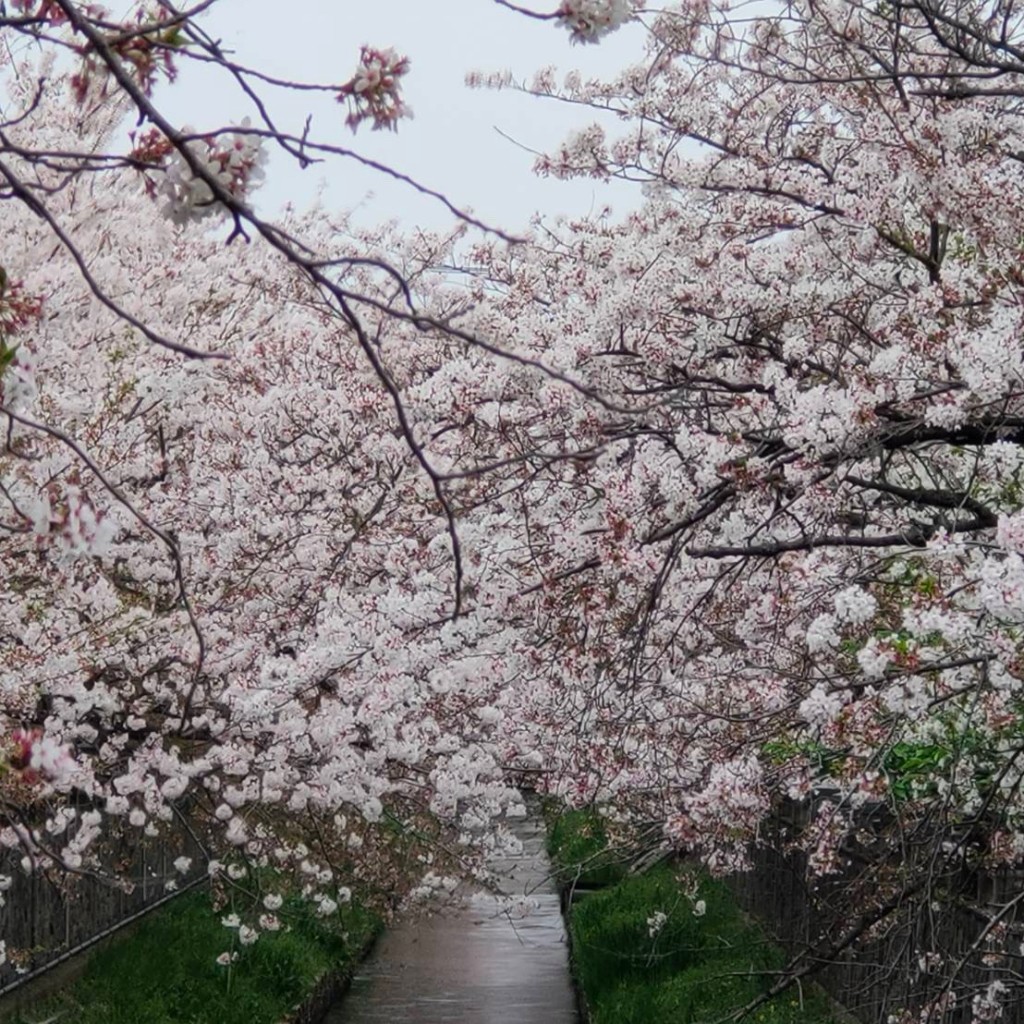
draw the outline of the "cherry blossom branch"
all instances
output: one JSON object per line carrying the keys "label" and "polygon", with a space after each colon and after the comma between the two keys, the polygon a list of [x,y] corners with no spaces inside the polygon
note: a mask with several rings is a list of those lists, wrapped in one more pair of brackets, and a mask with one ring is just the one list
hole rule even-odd
{"label": "cherry blossom branch", "polygon": [[904,532],[877,536],[837,535],[824,535],[803,537],[790,540],[746,545],[730,545],[688,548],[687,553],[693,558],[771,557],[788,552],[805,551],[826,547],[863,548],[906,547],[924,548],[930,539],[943,530],[952,534],[973,532],[991,529],[992,523],[987,519],[974,519],[956,522],[947,526],[940,525],[910,524]]}
{"label": "cherry blossom branch", "polygon": [[185,584],[183,561],[178,543],[171,534],[152,523],[105,473],[85,450],[77,442],[62,430],[26,417],[0,403],[0,415],[6,415],[11,422],[16,422],[29,429],[54,438],[70,450],[90,471],[110,495],[148,532],[155,537],[168,549],[173,565],[179,598],[197,642],[197,654],[193,666],[193,680],[183,707],[182,718],[183,725],[201,676],[207,648],[204,634],[195,612]]}
{"label": "cherry blossom branch", "polygon": [[150,341],[162,348],[172,351],[191,359],[225,359],[225,354],[205,352],[163,337],[112,299],[96,280],[80,251],[41,200],[25,186],[4,161],[0,159],[0,170],[8,189],[42,220],[46,223],[76,264],[78,271],[94,296],[120,319],[129,324]]}
{"label": "cherry blossom branch", "polygon": [[913,504],[958,510],[963,508],[975,514],[975,523],[980,524],[977,528],[994,528],[997,524],[997,517],[988,507],[965,492],[955,492],[924,488],[912,488],[899,486],[880,479],[868,479],[848,474],[843,479],[848,483],[866,490],[872,490],[902,498]]}
{"label": "cherry blossom branch", "polygon": [[492,0],[497,5],[533,19],[546,21],[555,19],[559,16],[557,11],[548,13],[538,12],[522,7],[511,2],[511,0]]}

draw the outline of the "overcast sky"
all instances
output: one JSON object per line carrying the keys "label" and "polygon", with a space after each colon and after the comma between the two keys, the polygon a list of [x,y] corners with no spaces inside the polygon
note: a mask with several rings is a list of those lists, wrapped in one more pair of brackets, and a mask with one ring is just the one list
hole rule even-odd
{"label": "overcast sky", "polygon": [[[530,172],[534,156],[499,134],[499,130],[531,150],[552,148],[564,135],[594,119],[587,111],[514,93],[468,89],[463,82],[468,70],[511,70],[517,78],[529,80],[537,68],[551,64],[563,73],[576,67],[586,75],[609,75],[642,56],[644,32],[640,25],[628,25],[596,46],[571,46],[567,32],[553,22],[530,19],[483,0],[223,0],[203,22],[205,29],[235,50],[239,60],[283,78],[341,82],[352,76],[362,43],[393,48],[412,59],[404,95],[416,114],[395,133],[361,130],[354,136],[344,124],[345,108],[325,98],[312,107],[314,134],[386,163],[441,192],[482,219],[515,230],[536,211],[546,214],[596,212],[608,202],[620,214],[638,201],[637,187],[537,180]],[[357,208],[364,224],[395,218],[410,226],[444,227],[451,217],[441,206],[348,161],[302,170],[275,158],[259,205],[268,213],[286,199],[306,203],[324,181],[331,206]],[[171,116],[196,128],[209,128],[250,113],[238,91],[225,88],[225,82],[191,70],[162,99]],[[299,134],[311,104],[310,94],[291,94],[262,88],[281,127]],[[556,0],[534,0],[537,10],[552,10]]]}

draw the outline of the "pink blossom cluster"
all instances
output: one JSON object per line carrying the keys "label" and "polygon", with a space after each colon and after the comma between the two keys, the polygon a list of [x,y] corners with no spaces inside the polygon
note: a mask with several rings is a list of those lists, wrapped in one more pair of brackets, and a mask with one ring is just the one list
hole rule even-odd
{"label": "pink blossom cluster", "polygon": [[599,41],[603,36],[616,30],[632,18],[634,14],[631,0],[564,0],[558,11],[558,20],[570,31],[573,41],[586,43]]}
{"label": "pink blossom cluster", "polygon": [[[168,152],[156,190],[157,197],[164,199],[162,211],[176,225],[223,213],[225,209],[214,193],[214,187],[220,188],[237,200],[245,202],[249,195],[263,180],[266,155],[260,136],[251,131],[249,120],[244,119],[238,130],[227,134],[193,140],[187,143],[189,161],[178,148]],[[197,173],[194,163],[206,174]]]}
{"label": "pink blossom cluster", "polygon": [[354,75],[338,92],[338,101],[347,103],[350,109],[346,122],[354,131],[362,122],[370,120],[374,130],[387,129],[396,130],[398,121],[412,116],[411,108],[404,102],[401,94],[402,80],[409,70],[409,58],[399,55],[392,49],[380,49],[369,46],[362,46],[359,64]]}
{"label": "pink blossom cluster", "polygon": [[66,783],[75,770],[73,757],[67,745],[38,729],[16,729],[11,733],[10,750],[6,763],[21,775],[22,779],[29,783],[43,782],[61,785]]}

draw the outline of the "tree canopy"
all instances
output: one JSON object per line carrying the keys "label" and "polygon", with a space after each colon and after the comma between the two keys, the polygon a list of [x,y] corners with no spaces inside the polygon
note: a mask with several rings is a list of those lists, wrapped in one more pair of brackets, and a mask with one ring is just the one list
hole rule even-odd
{"label": "tree canopy", "polygon": [[[941,1020],[959,998],[976,1020],[998,1019],[1016,968],[1012,902],[991,907],[972,955],[1008,965],[1006,978],[968,985],[961,962],[931,947],[934,917],[962,904],[952,879],[1024,858],[1023,286],[1024,34],[1014,2],[810,0],[749,8],[699,0],[647,10],[626,0],[568,0],[552,12],[499,3],[591,42],[635,17],[648,30],[647,58],[608,81],[475,75],[473,85],[520,89],[580,108],[581,130],[536,163],[539,174],[635,181],[644,201],[633,214],[492,228],[457,210],[448,234],[356,229],[344,215],[318,208],[268,220],[249,205],[273,147],[300,163],[341,154],[343,125],[399,128],[415,58],[364,45],[349,80],[315,86],[341,103],[336,137],[293,137],[277,128],[264,92],[299,87],[238,63],[201,28],[204,8],[147,2],[122,19],[75,0],[21,0],[0,6],[0,71],[8,91],[0,118],[1,567],[4,842],[38,865],[95,871],[94,846],[108,821],[152,831],[178,816],[202,824],[213,857],[315,861],[325,887],[343,855],[353,871],[384,872],[389,827],[399,821],[457,864],[528,784],[645,824],[723,873],[743,868],[784,805],[810,809],[796,840],[818,877],[863,866],[835,930],[796,960],[785,981],[898,920],[920,923],[930,1000],[903,1020]],[[252,100],[251,121],[181,129],[162,115],[153,87],[186,60],[213,64]],[[594,109],[619,116],[620,133],[588,122]],[[370,842],[382,857],[349,856]]]}

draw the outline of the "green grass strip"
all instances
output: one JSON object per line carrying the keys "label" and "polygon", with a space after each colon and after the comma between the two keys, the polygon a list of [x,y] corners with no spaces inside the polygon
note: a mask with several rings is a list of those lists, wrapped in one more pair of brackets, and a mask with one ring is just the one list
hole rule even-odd
{"label": "green grass strip", "polygon": [[[549,849],[561,882],[571,885],[574,878],[606,879],[611,883],[574,901],[570,914],[574,972],[591,1013],[591,1024],[711,1024],[762,995],[775,982],[786,961],[783,951],[743,914],[726,885],[694,867],[677,862],[663,863],[642,874],[628,875],[620,859],[602,858],[606,837],[602,818],[591,810],[578,810],[549,815]],[[781,993],[744,1019],[752,1024],[832,1024],[835,1020],[828,998],[815,986]]]}
{"label": "green grass strip", "polygon": [[585,809],[571,810],[551,814],[549,804],[547,849],[552,862],[555,866],[560,884],[585,888],[603,887],[619,881],[625,874],[624,866],[608,848],[608,837],[603,819],[592,811]]}
{"label": "green grass strip", "polygon": [[318,918],[310,904],[290,898],[278,913],[283,930],[263,933],[255,944],[244,948],[233,942],[239,958],[228,966],[217,964],[217,956],[231,949],[234,932],[220,923],[223,913],[213,913],[208,892],[198,891],[185,895],[143,919],[130,936],[94,954],[82,979],[66,992],[18,1018],[18,1024],[59,1017],[60,1024],[275,1024],[311,993],[319,979],[329,972],[354,965],[379,927],[374,917],[350,904],[329,919]]}

